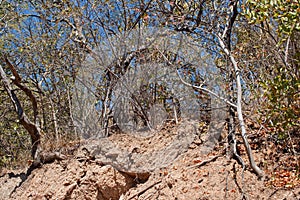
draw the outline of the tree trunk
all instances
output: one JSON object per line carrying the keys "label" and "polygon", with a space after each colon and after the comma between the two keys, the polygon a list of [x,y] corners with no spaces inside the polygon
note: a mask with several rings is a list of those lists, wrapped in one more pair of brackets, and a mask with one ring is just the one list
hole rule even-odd
{"label": "tree trunk", "polygon": [[256,164],[253,157],[252,151],[247,139],[247,132],[245,126],[244,118],[243,117],[242,106],[241,101],[242,103],[242,91],[241,80],[240,71],[238,67],[238,65],[234,57],[233,57],[228,49],[225,45],[222,39],[222,38],[219,37],[219,42],[226,55],[228,56],[233,66],[235,73],[237,92],[237,98],[236,109],[238,117],[239,123],[241,129],[243,142],[248,156],[251,167],[260,178],[264,177],[264,173]]}
{"label": "tree trunk", "polygon": [[[38,160],[41,149],[40,148],[40,132],[36,124],[30,121],[24,111],[20,102],[18,98],[14,92],[10,84],[10,82],[5,72],[4,71],[2,66],[0,64],[0,76],[1,76],[4,87],[8,94],[14,106],[16,113],[18,114],[18,118],[23,127],[27,130],[30,135],[32,144],[31,155],[34,160]],[[26,91],[29,90],[27,87],[23,86],[19,83],[22,87],[19,89],[25,89]],[[15,80],[19,81],[18,80],[19,76],[15,77]],[[13,72],[14,75],[17,72]],[[34,113],[36,114],[36,112],[34,109]],[[36,119],[36,116],[33,118]],[[35,103],[37,102],[33,102],[33,104]],[[35,109],[35,108],[36,107],[32,108]]]}
{"label": "tree trunk", "polygon": [[[241,129],[243,142],[248,156],[251,167],[255,172],[258,176],[260,178],[264,177],[264,173],[256,164],[253,157],[252,151],[247,139],[247,133],[243,116],[242,106],[241,101],[242,103],[242,92],[241,77],[240,72],[237,61],[235,59],[231,53],[231,36],[232,28],[238,14],[238,0],[232,0],[230,6],[229,4],[230,8],[231,11],[229,16],[228,17],[227,23],[223,32],[223,34],[216,35],[218,38],[219,43],[226,56],[228,57],[233,67],[235,78],[237,93],[236,111],[237,113],[239,124]],[[234,141],[234,135],[233,133],[232,138]]]}

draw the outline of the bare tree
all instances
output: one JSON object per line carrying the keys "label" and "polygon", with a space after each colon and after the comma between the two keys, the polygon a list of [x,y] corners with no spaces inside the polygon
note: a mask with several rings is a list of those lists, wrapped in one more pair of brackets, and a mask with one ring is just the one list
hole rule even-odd
{"label": "bare tree", "polygon": [[[219,55],[218,57],[225,55],[224,58],[228,66],[220,66],[224,78],[231,87],[227,90],[229,98],[219,97],[228,104],[229,124],[228,122],[229,139],[231,144],[233,141],[232,151],[234,156],[244,165],[243,161],[236,152],[235,131],[234,123],[235,117],[235,113],[237,113],[239,123],[242,134],[243,142],[246,148],[251,167],[259,177],[263,177],[263,172],[255,163],[247,138],[247,133],[243,117],[242,104],[242,95],[241,74],[237,63],[231,50],[232,42],[235,38],[233,34],[236,20],[239,13],[238,11],[238,7],[242,3],[238,0],[230,1],[209,1],[203,0],[198,2],[194,1],[177,1],[170,4],[164,2],[159,4],[160,6],[158,11],[165,17],[161,19],[163,23],[168,23],[175,30],[189,34],[212,54]],[[215,95],[212,92],[201,86],[188,83],[184,83]]]}

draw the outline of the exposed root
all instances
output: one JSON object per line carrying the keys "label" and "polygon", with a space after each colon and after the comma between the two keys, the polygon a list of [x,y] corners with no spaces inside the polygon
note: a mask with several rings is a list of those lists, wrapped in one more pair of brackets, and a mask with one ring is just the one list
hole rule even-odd
{"label": "exposed root", "polygon": [[[234,158],[236,158],[240,165],[241,163],[242,167],[242,171],[241,175],[242,179],[242,187],[237,186],[239,187],[239,189],[241,193],[242,194],[241,199],[247,199],[246,195],[244,191],[244,178],[245,164],[243,160],[239,155],[237,151],[237,142],[235,138],[235,136],[236,135],[232,134],[232,149]],[[238,186],[237,182],[236,178],[235,176],[235,181]],[[235,167],[234,168],[235,170]]]}

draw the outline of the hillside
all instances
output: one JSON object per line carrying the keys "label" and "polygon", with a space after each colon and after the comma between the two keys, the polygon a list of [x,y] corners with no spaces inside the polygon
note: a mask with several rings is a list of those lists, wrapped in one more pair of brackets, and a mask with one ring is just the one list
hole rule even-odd
{"label": "hillside", "polygon": [[[270,150],[262,145],[261,149],[253,150],[256,161],[266,172],[265,180],[258,180],[255,174],[248,167],[243,171],[241,166],[235,159],[229,159],[223,142],[216,146],[211,152],[207,153],[206,145],[207,135],[188,122],[179,126],[168,127],[157,132],[153,132],[142,136],[138,133],[132,134],[115,134],[105,139],[92,139],[65,147],[62,152],[69,154],[67,159],[46,164],[35,170],[26,178],[26,170],[16,171],[3,170],[0,179],[0,199],[96,199],[111,200],[150,199],[199,199],[300,199],[299,180],[296,176],[295,171],[288,171],[272,163],[271,159],[267,160],[267,155]],[[240,152],[245,161],[247,161],[241,144],[239,146]],[[294,162],[283,155],[277,164],[287,158],[291,164]]]}

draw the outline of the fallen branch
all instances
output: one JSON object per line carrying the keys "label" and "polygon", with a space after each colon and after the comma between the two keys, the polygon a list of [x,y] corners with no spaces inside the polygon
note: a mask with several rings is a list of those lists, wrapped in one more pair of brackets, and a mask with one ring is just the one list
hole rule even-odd
{"label": "fallen branch", "polygon": [[205,160],[200,163],[187,167],[187,169],[189,169],[202,166],[207,164],[208,163],[215,161],[216,159],[222,156],[222,154],[220,155],[218,155],[211,158],[207,160]]}
{"label": "fallen branch", "polygon": [[149,189],[158,184],[162,182],[162,180],[158,180],[160,181],[157,181],[146,187],[135,194],[131,195],[128,199],[128,200],[133,199],[133,198],[142,194],[148,190]]}

